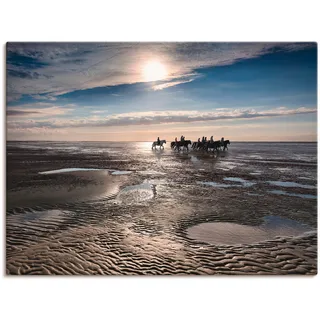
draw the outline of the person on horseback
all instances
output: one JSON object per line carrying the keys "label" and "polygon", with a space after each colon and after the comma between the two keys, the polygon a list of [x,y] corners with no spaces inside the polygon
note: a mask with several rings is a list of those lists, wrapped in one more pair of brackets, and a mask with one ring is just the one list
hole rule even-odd
{"label": "person on horseback", "polygon": [[182,135],[181,138],[181,142],[183,142],[185,137]]}
{"label": "person on horseback", "polygon": [[204,143],[204,135],[202,138],[202,143]]}
{"label": "person on horseback", "polygon": [[177,141],[177,137],[175,137],[175,143],[179,142]]}
{"label": "person on horseback", "polygon": [[221,144],[224,145],[224,137],[222,137],[221,140]]}
{"label": "person on horseback", "polygon": [[160,145],[160,138],[158,136],[157,140],[157,144]]}
{"label": "person on horseback", "polygon": [[214,142],[213,137],[212,135],[210,138],[210,143],[213,143]]}

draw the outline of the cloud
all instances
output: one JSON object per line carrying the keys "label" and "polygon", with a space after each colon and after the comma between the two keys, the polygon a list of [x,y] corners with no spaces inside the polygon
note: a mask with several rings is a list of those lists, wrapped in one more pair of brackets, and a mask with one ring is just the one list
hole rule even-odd
{"label": "cloud", "polygon": [[195,79],[188,79],[190,80],[186,80],[176,81],[168,82],[153,86],[152,89],[156,91],[157,90],[162,90],[172,86],[176,86],[180,84],[188,83],[193,81]]}
{"label": "cloud", "polygon": [[9,68],[8,72],[8,75],[14,77],[26,79],[49,79],[54,77],[52,76],[46,76],[48,75],[41,74],[37,72],[25,71],[21,71],[11,70]]}
{"label": "cloud", "polygon": [[318,112],[316,108],[307,108],[303,107],[295,109],[285,109],[281,107],[274,109],[259,111],[252,109],[242,109],[205,111],[154,111],[118,114],[104,117],[95,115],[89,118],[67,119],[42,120],[14,121],[8,121],[8,128],[24,128],[41,127],[60,128],[83,127],[94,127],[129,126],[161,124],[187,123],[225,120],[250,119],[268,117],[290,116],[314,113]]}
{"label": "cloud", "polygon": [[95,110],[90,112],[93,114],[102,114],[108,112],[108,110]]}
{"label": "cloud", "polygon": [[168,78],[163,80],[170,82],[161,84],[154,90],[159,90],[183,83],[181,78],[197,69],[210,66],[218,66],[232,64],[240,60],[255,58],[267,53],[281,50],[286,51],[300,50],[315,45],[314,43],[8,43],[7,48],[7,58],[8,84],[7,89],[8,102],[22,95],[47,95],[54,96],[73,91],[106,86],[144,82],[142,70],[147,60],[156,59],[163,63],[169,71]]}
{"label": "cloud", "polygon": [[49,105],[49,107],[35,107],[37,104],[30,104],[34,107],[29,107],[30,105],[28,104],[24,105],[24,108],[13,108],[7,109],[7,115],[9,118],[12,117],[24,117],[41,118],[45,117],[54,116],[64,115],[73,111],[75,109],[67,108],[69,107],[52,106],[51,104],[43,103],[38,104],[38,105],[43,106]]}

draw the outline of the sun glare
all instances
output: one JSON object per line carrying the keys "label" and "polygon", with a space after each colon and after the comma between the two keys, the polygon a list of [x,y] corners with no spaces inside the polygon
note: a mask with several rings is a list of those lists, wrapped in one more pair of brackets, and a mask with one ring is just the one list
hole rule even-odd
{"label": "sun glare", "polygon": [[143,71],[144,80],[148,82],[151,81],[155,81],[164,79],[167,75],[167,71],[164,65],[161,63],[157,61],[150,61],[144,66]]}

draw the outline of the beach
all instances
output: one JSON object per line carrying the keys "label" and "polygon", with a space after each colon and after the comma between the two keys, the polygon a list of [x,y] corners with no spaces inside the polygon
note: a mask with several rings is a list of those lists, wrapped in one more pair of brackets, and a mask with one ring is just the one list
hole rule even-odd
{"label": "beach", "polygon": [[151,142],[63,142],[7,141],[6,265],[6,273],[14,275],[31,274],[52,275],[190,275],[276,275],[299,274],[313,275],[317,273],[317,143],[231,142],[227,151],[209,152],[190,150],[176,151],[171,149],[169,140],[163,149],[151,150]]}

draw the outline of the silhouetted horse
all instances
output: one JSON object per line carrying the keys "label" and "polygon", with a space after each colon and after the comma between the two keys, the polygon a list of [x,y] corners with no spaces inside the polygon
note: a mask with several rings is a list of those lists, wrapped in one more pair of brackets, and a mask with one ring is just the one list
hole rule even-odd
{"label": "silhouetted horse", "polygon": [[204,143],[202,142],[194,142],[192,145],[192,149],[200,150],[203,149],[204,145]]}
{"label": "silhouetted horse", "polygon": [[218,151],[219,150],[221,146],[221,142],[218,140],[219,141],[215,141],[211,143],[210,141],[206,143],[204,148],[206,151],[210,151],[208,150],[211,149]]}
{"label": "silhouetted horse", "polygon": [[175,143],[175,149],[178,149],[179,152],[181,147],[183,148],[187,148],[185,149],[189,150],[188,146],[192,143],[191,140],[185,140],[183,141],[177,141],[177,143]]}
{"label": "silhouetted horse", "polygon": [[163,145],[164,144],[166,143],[166,140],[160,140],[160,144],[158,144],[158,141],[154,141],[152,145],[152,150],[155,146],[155,149],[157,145],[160,145],[160,150],[162,146],[162,148],[164,148]]}
{"label": "silhouetted horse", "polygon": [[228,146],[226,145],[230,144],[230,141],[229,140],[225,140],[221,146],[223,146],[223,150],[224,152],[226,148],[228,151]]}

